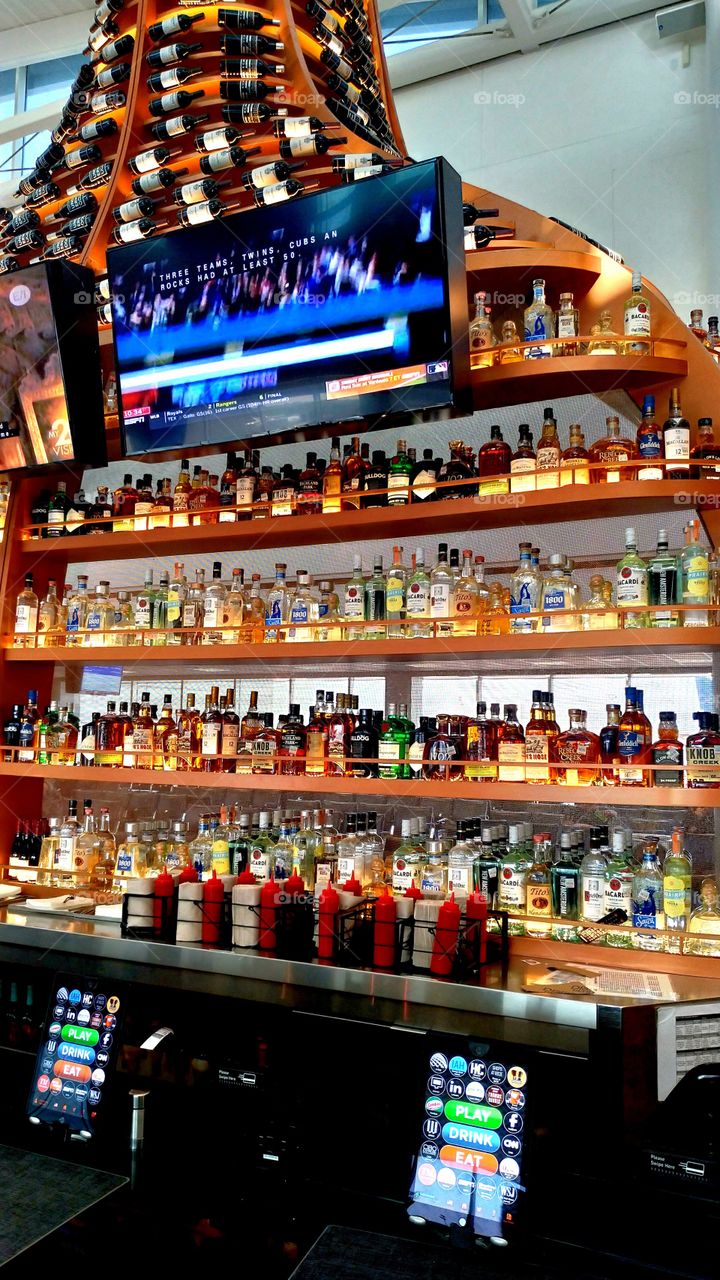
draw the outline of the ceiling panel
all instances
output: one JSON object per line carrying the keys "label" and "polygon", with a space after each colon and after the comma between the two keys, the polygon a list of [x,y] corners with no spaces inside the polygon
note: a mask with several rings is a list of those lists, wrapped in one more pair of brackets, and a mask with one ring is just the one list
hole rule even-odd
{"label": "ceiling panel", "polygon": [[90,3],[82,3],[82,0],[0,0],[0,31],[9,31],[73,13],[88,11],[88,26],[94,5]]}

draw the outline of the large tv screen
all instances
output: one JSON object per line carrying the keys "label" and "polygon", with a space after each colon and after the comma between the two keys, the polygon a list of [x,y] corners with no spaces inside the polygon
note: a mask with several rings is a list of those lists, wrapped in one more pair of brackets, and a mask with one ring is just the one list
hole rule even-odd
{"label": "large tv screen", "polygon": [[432,160],[359,182],[112,250],[108,255],[124,445],[127,454],[182,451],[201,446],[239,443],[262,436],[270,441],[364,418],[371,426],[394,414],[411,420],[422,413],[467,412],[467,307],[462,245],[461,183],[446,161]]}
{"label": "large tv screen", "polygon": [[92,271],[64,261],[32,264],[19,271],[0,276],[0,472],[80,461],[101,466],[106,460],[100,356]]}

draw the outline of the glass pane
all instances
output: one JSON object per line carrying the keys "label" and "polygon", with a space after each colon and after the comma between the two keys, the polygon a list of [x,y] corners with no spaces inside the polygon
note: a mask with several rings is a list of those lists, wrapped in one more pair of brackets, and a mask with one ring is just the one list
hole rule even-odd
{"label": "glass pane", "polygon": [[[7,119],[14,114],[15,70],[0,71],[0,119]],[[16,170],[20,171],[20,155],[13,157],[13,153],[21,144],[19,140],[5,143],[0,147],[0,180],[9,180]]]}
{"label": "glass pane", "polygon": [[387,56],[423,46],[428,42],[472,30],[478,26],[478,0],[443,0],[439,4],[428,6],[427,0],[408,0],[384,9],[380,16],[385,51]]}
{"label": "glass pane", "polygon": [[473,677],[452,677],[448,678],[428,677],[413,677],[410,718],[416,723],[421,715],[435,717],[439,714],[447,713],[474,716],[476,711],[477,693],[477,680]]}
{"label": "glass pane", "polygon": [[644,710],[653,727],[653,739],[657,736],[660,711],[672,710],[676,712],[680,737],[683,738],[699,729],[693,718],[693,713],[699,710],[713,711],[711,673],[698,675],[679,675],[631,674],[630,684],[644,690]]}
{"label": "glass pane", "polygon": [[350,693],[359,697],[358,709],[369,708],[375,710],[385,709],[385,678],[365,675],[350,679]]}
{"label": "glass pane", "polygon": [[618,703],[624,710],[626,677],[621,673],[609,675],[556,676],[551,680],[557,719],[561,732],[568,728],[568,711],[570,707],[587,710],[587,725],[592,732],[599,733],[606,723],[606,704],[611,703]]}
{"label": "glass pane", "polygon": [[28,65],[25,110],[45,105],[64,96],[69,89],[80,66],[84,61],[82,53]]}
{"label": "glass pane", "polygon": [[526,678],[518,676],[503,677],[487,676],[479,680],[480,690],[478,697],[486,702],[489,713],[491,703],[496,702],[500,703],[500,713],[502,717],[504,705],[510,703],[517,705],[518,718],[524,727],[530,717],[530,710],[533,690],[547,690],[549,677],[544,675],[535,674]]}

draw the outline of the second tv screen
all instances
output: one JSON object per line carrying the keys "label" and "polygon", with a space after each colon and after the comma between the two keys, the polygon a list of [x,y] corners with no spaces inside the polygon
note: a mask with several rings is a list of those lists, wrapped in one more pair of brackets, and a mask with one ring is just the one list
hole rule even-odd
{"label": "second tv screen", "polygon": [[429,161],[377,178],[114,250],[108,256],[125,446],[128,455],[235,442],[259,436],[288,436],[319,425],[379,415],[448,408],[453,402],[453,386],[442,174],[449,171],[439,162]]}

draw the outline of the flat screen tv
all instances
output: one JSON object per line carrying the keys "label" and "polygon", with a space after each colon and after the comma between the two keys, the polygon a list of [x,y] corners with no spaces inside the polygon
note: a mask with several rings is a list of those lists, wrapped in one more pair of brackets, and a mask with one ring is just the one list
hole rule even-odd
{"label": "flat screen tv", "polygon": [[319,434],[332,426],[364,420],[370,428],[397,417],[409,422],[421,417],[468,412],[467,301],[463,253],[461,182],[446,160],[430,160],[372,178],[111,250],[108,259],[124,450],[128,455],[182,452],[209,445],[220,447],[263,438],[268,442]]}
{"label": "flat screen tv", "polygon": [[101,370],[93,272],[75,263],[49,261],[0,276],[0,472],[80,462],[86,465],[103,465],[106,459]]}

